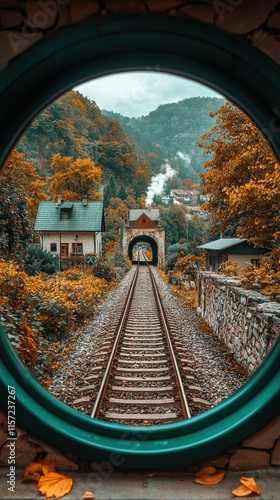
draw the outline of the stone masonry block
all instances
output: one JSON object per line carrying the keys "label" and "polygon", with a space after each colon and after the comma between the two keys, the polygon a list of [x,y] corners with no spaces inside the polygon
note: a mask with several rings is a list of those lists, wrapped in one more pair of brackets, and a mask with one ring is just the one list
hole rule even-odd
{"label": "stone masonry block", "polygon": [[254,0],[243,0],[235,6],[225,2],[216,3],[216,12],[218,16],[217,23],[216,21],[217,26],[232,33],[240,35],[248,33],[262,25],[278,3],[278,0],[267,0],[264,2],[257,2]]}
{"label": "stone masonry block", "polygon": [[28,25],[44,30],[54,26],[56,22],[58,11],[57,4],[55,0],[42,0],[39,2],[36,0],[27,0],[25,3],[25,8],[27,17]]}
{"label": "stone masonry block", "polygon": [[274,445],[276,441],[280,436],[280,416],[279,416],[262,429],[249,438],[245,440],[242,444],[242,446],[253,448],[259,448],[257,449],[267,450],[271,449]]}
{"label": "stone masonry block", "polygon": [[74,23],[82,20],[90,16],[90,15],[97,14],[100,10],[99,3],[95,0],[93,0],[90,2],[86,0],[70,0],[69,6],[70,8],[71,18],[71,22]]}
{"label": "stone masonry block", "polygon": [[0,11],[0,18],[3,29],[7,29],[15,27],[20,26],[23,20],[23,16],[20,12],[9,10],[4,10]]}
{"label": "stone masonry block", "polygon": [[203,22],[210,23],[208,24],[213,24],[214,20],[214,9],[212,6],[208,5],[189,5],[178,9],[178,14],[181,15],[185,15],[191,18],[197,19]]}
{"label": "stone masonry block", "polygon": [[270,454],[265,451],[253,449],[238,449],[233,455],[230,459],[228,467],[229,470],[244,470],[263,469],[268,468],[270,459]]}
{"label": "stone masonry block", "polygon": [[182,3],[175,0],[146,0],[147,8],[148,6],[149,11],[166,11],[173,8],[179,6],[177,5]]}
{"label": "stone masonry block", "polygon": [[131,12],[137,13],[146,12],[147,10],[145,3],[140,0],[129,0],[131,1],[124,0],[120,0],[117,2],[114,0],[105,0],[105,4],[106,8],[107,9],[111,12],[115,13],[120,12],[126,13]]}
{"label": "stone masonry block", "polygon": [[276,444],[273,450],[272,449],[271,458],[271,464],[275,466],[280,466],[280,439],[279,439]]}
{"label": "stone masonry block", "polygon": [[11,452],[11,448],[9,447],[11,443],[15,443],[15,451],[16,455],[15,456],[16,466],[19,468],[24,468],[28,466],[35,458],[37,454],[37,446],[24,440],[8,441],[3,446],[1,450],[0,461],[0,466],[7,466],[9,457]]}

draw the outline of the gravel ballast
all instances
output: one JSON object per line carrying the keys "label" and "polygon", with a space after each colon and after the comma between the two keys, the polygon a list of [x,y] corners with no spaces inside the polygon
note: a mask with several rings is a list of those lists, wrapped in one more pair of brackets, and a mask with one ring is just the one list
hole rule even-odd
{"label": "gravel ballast", "polygon": [[[101,306],[94,320],[72,334],[76,341],[67,353],[67,357],[61,353],[57,353],[57,360],[62,361],[62,365],[55,374],[52,381],[47,390],[61,401],[88,414],[92,403],[88,401],[90,394],[87,390],[85,398],[83,392],[83,387],[90,383],[94,395],[94,376],[91,382],[85,382],[89,373],[97,373],[104,364],[110,350],[114,333],[122,306],[134,272],[134,268],[132,268],[117,287],[109,294]],[[204,411],[208,408],[215,406],[239,389],[246,381],[247,375],[234,360],[232,354],[228,352],[215,335],[203,330],[200,326],[203,322],[195,308],[184,308],[177,297],[172,293],[169,285],[164,282],[160,275],[156,272],[156,278],[164,308],[172,319],[172,328],[176,335],[187,349],[189,358],[195,360],[195,376],[201,390],[199,396],[210,403],[207,408],[202,406],[200,411]],[[81,402],[73,404],[77,399]]]}

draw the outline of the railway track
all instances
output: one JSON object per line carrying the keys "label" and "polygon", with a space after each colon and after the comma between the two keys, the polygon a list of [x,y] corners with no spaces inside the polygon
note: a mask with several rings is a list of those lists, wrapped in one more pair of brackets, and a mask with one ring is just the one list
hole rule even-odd
{"label": "railway track", "polygon": [[184,344],[178,339],[171,320],[166,317],[157,287],[153,268],[143,263],[135,267],[135,271],[118,325],[114,325],[112,339],[106,337],[98,354],[98,362],[84,379],[87,385],[78,390],[84,397],[74,400],[73,405],[77,408],[81,404],[87,408],[86,412],[94,418],[130,425],[156,425],[167,424],[191,417],[191,409],[194,405],[207,406],[207,402],[197,397],[200,389],[195,383],[195,361],[188,358]]}

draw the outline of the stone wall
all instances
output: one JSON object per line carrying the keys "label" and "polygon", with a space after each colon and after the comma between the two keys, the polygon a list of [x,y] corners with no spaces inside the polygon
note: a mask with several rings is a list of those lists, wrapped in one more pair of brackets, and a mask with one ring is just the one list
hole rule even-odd
{"label": "stone wall", "polygon": [[257,292],[249,290],[245,290],[240,287],[237,280],[210,272],[205,272],[200,274],[199,281],[199,311],[203,318],[206,319],[218,337],[223,340],[230,350],[235,356],[237,361],[251,373],[255,371],[262,362],[271,348],[280,332],[280,303],[271,302],[268,298]]}
{"label": "stone wall", "polygon": [[[185,470],[196,470],[205,465],[211,465],[229,470],[242,470],[265,469],[274,468],[280,466],[280,417],[277,417],[262,429],[249,438],[218,455],[213,450],[213,457],[202,462],[196,463]],[[27,432],[22,428],[17,426],[17,438],[15,442],[15,458],[17,470],[26,468],[31,462],[43,457],[48,460],[56,463],[60,472],[67,471],[98,471],[104,463],[108,473],[108,462],[103,462],[100,464],[82,459],[74,454],[64,453],[48,443]],[[7,418],[4,412],[0,411],[0,467],[7,467],[10,454],[10,450],[7,445],[10,443],[7,432]]]}
{"label": "stone wall", "polygon": [[216,26],[246,40],[249,43],[272,58],[276,63],[280,65],[280,0],[274,0],[135,0],[0,0],[0,69],[4,69],[8,62],[14,57],[54,31],[87,18],[92,17],[118,15],[122,13],[138,14],[145,13],[160,13],[173,16],[197,19]]}

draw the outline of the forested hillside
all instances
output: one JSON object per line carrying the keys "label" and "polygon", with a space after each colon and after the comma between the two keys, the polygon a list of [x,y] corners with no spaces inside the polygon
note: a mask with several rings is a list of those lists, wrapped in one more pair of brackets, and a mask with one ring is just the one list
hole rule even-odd
{"label": "forested hillside", "polygon": [[149,183],[151,174],[150,169],[150,164],[144,156],[140,146],[135,144],[133,140],[124,132],[119,122],[103,116],[95,102],[88,99],[75,91],[71,91],[54,102],[38,115],[22,137],[17,146],[19,151],[25,154],[26,160],[33,162],[41,176],[47,178],[51,173],[50,165],[53,155],[58,154],[63,157],[84,158],[89,158],[102,169],[103,183],[107,183],[112,174],[119,184],[136,190],[135,195],[139,196],[144,193]]}
{"label": "forested hillside", "polygon": [[32,123],[21,139],[18,145],[19,151],[25,154],[26,160],[33,162],[41,176],[46,177],[51,174],[50,165],[53,154],[59,154],[64,157],[89,158],[102,169],[104,185],[108,183],[110,176],[114,177],[118,185],[131,189],[130,194],[137,197],[145,193],[151,177],[159,172],[162,164],[168,159],[177,174],[173,179],[173,187],[181,188],[180,181],[186,179],[199,182],[198,173],[202,172],[205,158],[197,144],[201,134],[208,132],[213,125],[213,120],[208,116],[209,112],[215,111],[224,103],[224,99],[205,97],[195,97],[175,103],[162,105],[148,115],[140,118],[130,118],[105,110],[101,112],[96,103],[76,91],[70,91],[47,107]]}
{"label": "forested hillside", "polygon": [[[119,120],[123,128],[142,148],[147,155],[150,152],[157,153],[161,159],[169,159],[172,167],[178,167],[179,177],[183,179],[188,178],[198,181],[197,173],[202,172],[205,159],[200,148],[196,144],[200,136],[210,130],[213,125],[213,120],[208,116],[210,112],[216,111],[225,101],[221,98],[199,97],[193,97],[174,103],[159,106],[156,110],[149,113],[149,115],[138,118],[129,118],[106,110],[102,110],[103,115]],[[181,156],[176,156],[179,151]]]}

